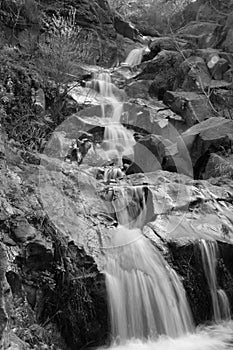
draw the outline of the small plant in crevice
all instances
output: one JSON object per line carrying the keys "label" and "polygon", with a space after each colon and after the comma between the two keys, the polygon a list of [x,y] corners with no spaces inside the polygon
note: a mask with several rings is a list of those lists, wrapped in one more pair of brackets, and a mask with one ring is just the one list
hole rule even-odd
{"label": "small plant in crevice", "polygon": [[46,16],[43,20],[45,29],[47,28],[46,34],[42,35],[38,46],[38,50],[33,62],[36,70],[37,70],[42,78],[49,107],[49,110],[52,120],[57,124],[63,121],[63,110],[65,102],[65,99],[70,88],[70,83],[75,79],[73,78],[79,79],[77,71],[81,62],[81,58],[79,48],[79,36],[81,32],[81,28],[75,24],[75,20],[76,10],[71,9],[66,17],[61,16],[60,14],[54,15],[49,20]]}

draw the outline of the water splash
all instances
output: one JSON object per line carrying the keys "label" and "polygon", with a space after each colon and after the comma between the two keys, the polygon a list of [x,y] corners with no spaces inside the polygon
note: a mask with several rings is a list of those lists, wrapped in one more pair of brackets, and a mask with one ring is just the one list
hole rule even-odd
{"label": "water splash", "polygon": [[128,229],[121,226],[114,230],[110,244],[112,248],[108,253],[106,267],[106,281],[109,298],[109,306],[111,318],[112,332],[113,339],[119,339],[120,342],[134,338],[141,339],[156,338],[163,333],[172,337],[177,337],[193,330],[192,318],[186,298],[185,291],[175,271],[168,265],[159,252],[148,239],[143,236],[140,229]]}
{"label": "water splash", "polygon": [[218,322],[223,319],[230,319],[230,308],[228,299],[226,294],[223,290],[218,288],[216,272],[217,259],[218,253],[218,246],[216,241],[209,241],[201,240],[199,241],[202,259],[203,267],[210,291],[212,301],[214,321]]}
{"label": "water splash", "polygon": [[233,321],[209,327],[205,327],[204,329],[197,329],[195,333],[191,334],[190,333],[174,339],[172,338],[162,336],[156,341],[150,340],[146,342],[139,340],[133,340],[129,341],[122,345],[114,344],[111,347],[111,349],[120,350],[228,350],[232,349],[233,345]]}

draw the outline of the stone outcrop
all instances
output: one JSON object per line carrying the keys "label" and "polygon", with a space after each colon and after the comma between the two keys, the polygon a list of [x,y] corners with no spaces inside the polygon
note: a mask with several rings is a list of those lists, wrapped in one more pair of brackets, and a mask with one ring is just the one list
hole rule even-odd
{"label": "stone outcrop", "polygon": [[206,119],[208,119],[215,116],[216,114],[213,109],[209,102],[207,97],[203,94],[199,94],[194,92],[174,91],[176,92],[167,91],[164,96],[163,100],[166,105],[171,108],[172,111],[182,116],[183,119],[188,128],[197,123],[199,123]]}
{"label": "stone outcrop", "polygon": [[124,191],[129,208],[132,203],[131,189],[143,188],[146,195],[146,221],[143,232],[164,254],[170,263],[182,277],[194,318],[196,324],[204,322],[212,318],[210,291],[206,287],[206,281],[200,253],[200,240],[217,240],[219,248],[219,256],[217,264],[217,277],[219,286],[224,289],[232,306],[233,298],[232,288],[233,284],[233,273],[230,255],[233,251],[232,202],[232,185],[219,177],[214,185],[206,181],[195,181],[188,176],[162,171],[158,171],[154,173],[136,174],[129,176],[114,187],[117,192],[117,187],[128,186],[130,191]]}
{"label": "stone outcrop", "polygon": [[[5,346],[14,346],[18,349],[31,349],[34,345],[39,349],[54,346],[58,349],[67,349],[64,339],[70,348],[74,349],[96,339],[96,345],[106,340],[106,335],[108,331],[106,298],[103,275],[100,271],[102,262],[98,259],[98,267],[95,260],[98,248],[95,225],[102,225],[105,219],[98,220],[99,210],[94,214],[93,210],[95,206],[92,201],[92,209],[84,205],[82,214],[79,210],[82,206],[71,201],[77,190],[77,201],[80,188],[75,185],[77,179],[83,186],[83,196],[87,198],[86,194],[90,191],[90,199],[94,200],[92,191],[85,179],[81,179],[77,173],[76,181],[69,172],[62,175],[62,162],[57,162],[48,156],[41,160],[41,165],[28,164],[24,162],[16,148],[7,144],[6,149],[2,142],[1,146],[0,227],[1,242],[0,257],[1,262],[0,281],[0,315],[1,333]],[[93,227],[87,225],[87,211],[91,210]],[[66,194],[58,186],[63,183]],[[62,214],[60,210],[68,210],[70,214]],[[99,226],[101,231],[106,228]],[[7,154],[7,161],[3,158]],[[77,204],[77,213],[75,208]]]}

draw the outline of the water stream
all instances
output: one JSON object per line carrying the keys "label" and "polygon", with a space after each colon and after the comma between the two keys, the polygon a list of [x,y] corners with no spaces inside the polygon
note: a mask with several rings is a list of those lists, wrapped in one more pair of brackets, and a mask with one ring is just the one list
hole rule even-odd
{"label": "water stream", "polygon": [[[133,156],[133,148],[135,141],[132,132],[128,130],[120,123],[120,119],[123,111],[123,103],[119,97],[120,95],[119,90],[111,81],[111,77],[109,72],[100,72],[96,73],[94,79],[89,83],[89,87],[91,87],[97,91],[104,98],[106,102],[101,104],[102,113],[102,117],[106,119],[106,122],[102,147],[105,152],[106,160],[109,161],[114,159],[116,164],[122,167],[122,160],[123,156],[129,157],[129,158]],[[111,107],[111,113],[109,113],[109,104]]]}
{"label": "water stream", "polygon": [[131,67],[133,67],[139,65],[141,63],[143,54],[145,51],[145,47],[141,48],[137,48],[132,50],[127,57],[125,61],[125,65],[126,64]]}
{"label": "water stream", "polygon": [[217,259],[218,253],[218,247],[217,242],[213,241],[209,241],[201,240],[199,243],[201,252],[203,267],[210,291],[212,301],[213,311],[213,316],[215,323],[225,319],[230,319],[230,308],[228,299],[226,294],[224,290],[218,288],[216,272]]}
{"label": "water stream", "polygon": [[[132,186],[125,189],[116,186],[115,193],[112,203],[119,224],[117,228],[112,229],[109,241],[109,247],[106,251],[106,263],[105,270],[109,309],[111,323],[112,349],[125,350],[218,350],[231,349],[233,336],[232,322],[215,324],[215,326],[195,329],[190,309],[182,283],[178,275],[165,260],[159,250],[147,238],[142,235],[142,228],[145,222],[146,212],[146,202],[143,187]],[[132,156],[135,142],[131,132],[119,123],[123,109],[123,104],[116,96],[115,92],[117,88],[113,85],[109,74],[104,72],[95,76],[92,85],[106,100],[113,110],[109,118],[106,112],[106,104],[102,105],[102,117],[107,119],[102,147],[108,160],[114,160],[115,167],[105,173],[104,181],[114,179],[121,175],[122,159],[125,155]],[[228,302],[225,292],[217,287],[216,276],[216,245],[204,241],[200,243],[203,263],[212,298],[214,314],[214,320],[218,322],[223,319],[230,319],[230,314]],[[141,60],[143,49],[135,49],[125,61],[132,66],[139,64]]]}

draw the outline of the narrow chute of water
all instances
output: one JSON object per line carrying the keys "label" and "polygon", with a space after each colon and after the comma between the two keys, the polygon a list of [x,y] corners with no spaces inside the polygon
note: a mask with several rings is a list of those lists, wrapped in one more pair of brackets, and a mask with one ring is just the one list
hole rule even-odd
{"label": "narrow chute of water", "polygon": [[200,240],[199,244],[200,246],[202,261],[203,267],[208,284],[210,291],[212,301],[213,311],[213,318],[215,322],[220,322],[221,320],[225,320],[230,319],[230,308],[228,298],[224,290],[218,288],[216,271],[218,251],[218,245],[216,241],[210,241]]}
{"label": "narrow chute of water", "polygon": [[136,66],[140,64],[142,60],[143,54],[145,51],[145,47],[141,48],[137,48],[132,50],[127,57],[124,63],[131,67],[132,67]]}

